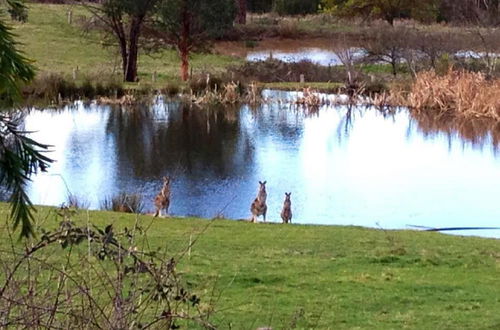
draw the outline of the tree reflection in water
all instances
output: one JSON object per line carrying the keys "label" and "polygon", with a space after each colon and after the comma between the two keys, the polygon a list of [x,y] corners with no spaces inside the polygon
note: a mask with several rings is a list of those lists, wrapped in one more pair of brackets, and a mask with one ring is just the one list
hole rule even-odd
{"label": "tree reflection in water", "polygon": [[242,175],[247,169],[253,155],[253,148],[251,139],[241,131],[238,110],[225,108],[205,109],[179,103],[165,103],[161,102],[154,105],[154,112],[149,105],[138,105],[132,108],[128,107],[118,107],[111,110],[106,128],[108,135],[113,136],[116,142],[116,154],[118,158],[117,164],[123,169],[119,171],[125,173],[128,167],[133,171],[133,175],[140,178],[155,178],[168,173],[174,174],[184,172],[191,176],[210,175],[221,176]]}
{"label": "tree reflection in water", "polygon": [[418,129],[425,135],[433,135],[441,133],[446,135],[450,146],[457,136],[462,140],[463,145],[470,143],[473,147],[481,149],[489,145],[492,151],[496,154],[500,140],[500,123],[487,119],[482,118],[470,119],[460,118],[445,116],[437,116],[430,112],[425,112],[415,113],[410,111],[410,125],[414,120],[418,125]]}

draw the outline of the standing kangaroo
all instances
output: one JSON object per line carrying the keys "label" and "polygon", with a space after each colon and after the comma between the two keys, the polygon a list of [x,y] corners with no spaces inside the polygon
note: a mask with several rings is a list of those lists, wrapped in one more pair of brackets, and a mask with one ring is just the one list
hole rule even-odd
{"label": "standing kangaroo", "polygon": [[157,195],[155,198],[154,202],[156,209],[155,217],[161,216],[161,210],[165,208],[166,214],[168,214],[168,210],[170,203],[170,185],[171,181],[170,177],[163,177],[163,186],[161,190]]}
{"label": "standing kangaroo", "polygon": [[288,193],[285,192],[285,198],[282,211],[281,213],[281,217],[283,221],[284,224],[291,223],[292,218],[291,201],[290,199],[291,193],[292,192]]}
{"label": "standing kangaroo", "polygon": [[267,207],[266,203],[267,195],[265,184],[268,182],[266,181],[263,182],[259,181],[259,190],[257,196],[251,205],[252,220],[251,221],[255,223],[257,220],[258,216],[263,215],[264,223],[266,220]]}

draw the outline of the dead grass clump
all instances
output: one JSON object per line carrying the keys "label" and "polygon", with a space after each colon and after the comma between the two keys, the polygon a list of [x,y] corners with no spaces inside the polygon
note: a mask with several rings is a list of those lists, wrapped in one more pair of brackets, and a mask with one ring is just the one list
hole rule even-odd
{"label": "dead grass clump", "polygon": [[298,97],[295,101],[295,104],[310,107],[317,107],[321,106],[324,102],[318,95],[317,92],[314,91],[309,88],[304,88],[302,97]]}
{"label": "dead grass clump", "polygon": [[118,212],[131,213],[142,213],[144,206],[142,200],[142,196],[138,194],[128,194],[123,192],[111,198],[105,198],[101,205],[101,209],[106,210]]}
{"label": "dead grass clump", "polygon": [[440,76],[433,71],[419,73],[407,97],[400,100],[402,104],[408,106],[414,111],[418,112],[431,110],[436,111],[438,115],[449,115],[468,118],[479,118],[484,117],[496,120],[500,120],[500,98],[498,98],[498,92],[500,89],[500,80],[488,80],[483,73],[459,72],[450,70],[446,75]]}
{"label": "dead grass clump", "polygon": [[243,99],[244,102],[254,106],[263,102],[262,93],[261,89],[258,86],[255,82],[251,82],[248,86],[245,92]]}

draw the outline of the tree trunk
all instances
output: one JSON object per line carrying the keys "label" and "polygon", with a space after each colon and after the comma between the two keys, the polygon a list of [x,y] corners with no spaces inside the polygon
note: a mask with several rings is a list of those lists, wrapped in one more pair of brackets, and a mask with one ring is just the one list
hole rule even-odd
{"label": "tree trunk", "polygon": [[181,59],[181,79],[186,82],[189,78],[189,57],[190,47],[189,43],[190,33],[190,14],[186,3],[182,11],[182,28],[179,45],[179,51]]}
{"label": "tree trunk", "polygon": [[122,60],[122,69],[123,77],[125,80],[127,70],[128,62],[128,54],[127,43],[126,39],[122,38],[119,38],[120,49]]}
{"label": "tree trunk", "polygon": [[180,50],[181,54],[181,78],[183,81],[187,81],[189,78],[189,51],[184,48]]}
{"label": "tree trunk", "polygon": [[237,12],[237,14],[235,22],[238,24],[246,24],[247,4],[247,0],[235,0],[236,4]]}
{"label": "tree trunk", "polygon": [[138,50],[138,45],[141,27],[143,19],[142,17],[135,17],[132,19],[129,36],[129,41],[128,58],[125,76],[125,81],[130,82],[137,82],[137,72]]}

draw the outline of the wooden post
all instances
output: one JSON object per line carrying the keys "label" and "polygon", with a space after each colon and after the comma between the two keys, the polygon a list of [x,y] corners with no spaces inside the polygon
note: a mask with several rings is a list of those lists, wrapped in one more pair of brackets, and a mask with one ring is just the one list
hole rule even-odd
{"label": "wooden post", "polygon": [[78,67],[76,67],[75,69],[74,67],[72,74],[73,80],[76,80],[77,79]]}
{"label": "wooden post", "polygon": [[152,75],[152,82],[155,83],[156,83],[157,77],[157,71],[154,71]]}
{"label": "wooden post", "polygon": [[67,13],[67,20],[69,25],[73,24],[72,23],[72,10],[69,10]]}
{"label": "wooden post", "polygon": [[305,75],[304,74],[300,74],[300,83],[305,83]]}

